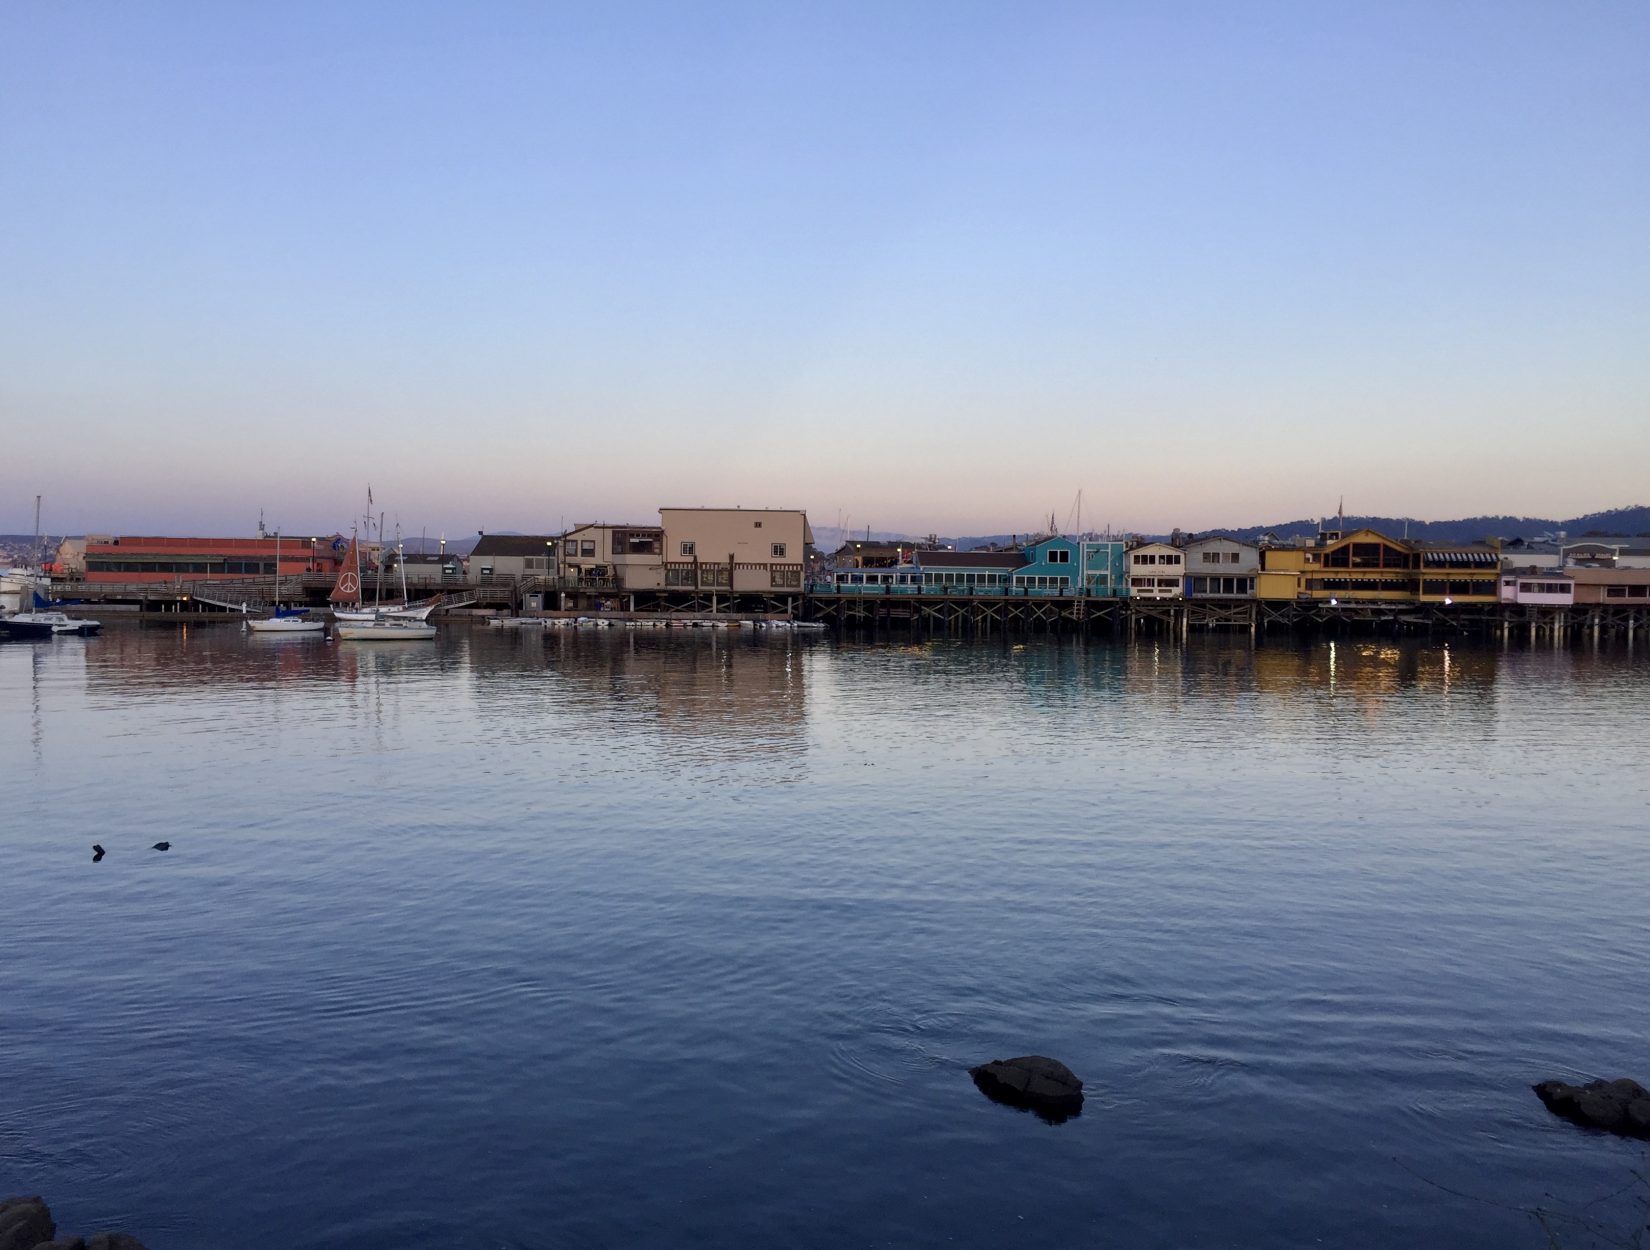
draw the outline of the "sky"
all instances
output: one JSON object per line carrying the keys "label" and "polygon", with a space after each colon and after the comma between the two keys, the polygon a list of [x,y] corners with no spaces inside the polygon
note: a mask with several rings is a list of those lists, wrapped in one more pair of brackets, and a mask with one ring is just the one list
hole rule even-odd
{"label": "sky", "polygon": [[374,499],[409,532],[542,531],[583,520],[649,521],[661,504],[805,507],[816,524],[949,534],[1025,531],[1083,501],[1083,527],[1202,529],[1348,511],[1436,518],[1500,512],[1558,517],[1650,500],[1650,8],[1640,0],[1339,3],[658,3],[76,3],[20,0],[0,7],[0,532],[29,532],[38,493],[47,530],[217,534],[342,529]]}

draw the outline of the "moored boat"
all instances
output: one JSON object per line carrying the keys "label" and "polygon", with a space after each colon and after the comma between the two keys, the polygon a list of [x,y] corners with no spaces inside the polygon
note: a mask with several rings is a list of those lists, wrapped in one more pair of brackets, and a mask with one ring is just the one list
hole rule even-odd
{"label": "moored boat", "polygon": [[[280,605],[280,545],[281,535],[278,529],[275,535],[276,542],[271,613],[268,617],[246,619],[246,625],[253,633],[283,635],[324,633],[325,621],[321,619],[309,619],[307,608],[285,608]],[[260,533],[263,524],[260,519]]]}
{"label": "moored boat", "polygon": [[46,609],[22,613],[16,613],[4,619],[9,632],[15,637],[47,637],[57,635],[76,635],[85,637],[94,635],[101,629],[101,621],[71,617],[59,610]]}
{"label": "moored boat", "polygon": [[337,638],[345,640],[372,641],[409,641],[432,640],[438,635],[436,627],[420,620],[381,614],[370,621],[340,620],[335,624],[334,631]]}

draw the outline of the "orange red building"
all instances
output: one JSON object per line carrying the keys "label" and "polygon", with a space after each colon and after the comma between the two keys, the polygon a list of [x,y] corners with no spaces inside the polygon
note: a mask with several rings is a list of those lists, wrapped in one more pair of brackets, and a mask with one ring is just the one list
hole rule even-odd
{"label": "orange red building", "polygon": [[336,575],[349,541],[337,534],[324,536],[245,538],[191,538],[148,536],[122,536],[86,542],[84,580],[94,583],[163,583],[277,575],[277,546],[280,576],[295,576],[311,573]]}

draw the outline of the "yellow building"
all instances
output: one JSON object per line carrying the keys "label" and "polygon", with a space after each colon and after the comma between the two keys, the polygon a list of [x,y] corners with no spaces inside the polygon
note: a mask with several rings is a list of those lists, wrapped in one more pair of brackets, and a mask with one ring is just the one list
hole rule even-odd
{"label": "yellow building", "polygon": [[1311,546],[1278,546],[1263,548],[1256,590],[1259,599],[1338,602],[1495,603],[1499,595],[1500,552],[1497,545],[1420,542],[1393,538],[1368,528],[1344,534],[1326,529]]}

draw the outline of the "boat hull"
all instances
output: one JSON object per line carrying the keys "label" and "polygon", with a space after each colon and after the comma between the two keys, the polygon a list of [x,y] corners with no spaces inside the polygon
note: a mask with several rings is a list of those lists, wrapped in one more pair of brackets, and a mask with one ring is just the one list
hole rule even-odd
{"label": "boat hull", "polygon": [[95,634],[101,629],[101,622],[82,618],[72,618],[59,611],[52,610],[16,614],[5,618],[5,624],[13,637],[45,637],[57,635],[90,636]]}
{"label": "boat hull", "polygon": [[416,605],[406,605],[376,609],[333,609],[333,617],[339,621],[370,622],[381,617],[388,617],[396,619],[423,621],[439,606],[439,602],[431,602],[426,604]]}
{"label": "boat hull", "polygon": [[397,619],[363,622],[340,620],[335,626],[335,634],[339,639],[355,641],[422,641],[433,640],[437,635],[437,627],[418,621],[402,618]]}
{"label": "boat hull", "polygon": [[254,633],[269,635],[296,635],[324,633],[327,623],[323,620],[310,620],[298,618],[274,618],[263,620],[247,620],[247,627]]}

